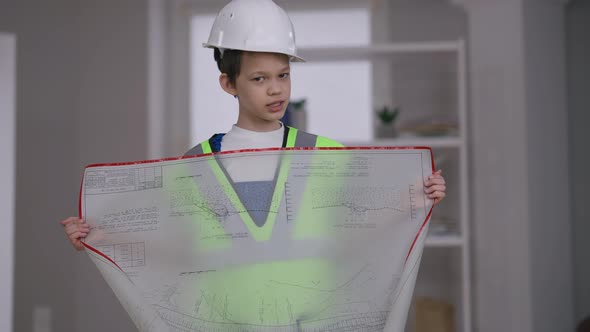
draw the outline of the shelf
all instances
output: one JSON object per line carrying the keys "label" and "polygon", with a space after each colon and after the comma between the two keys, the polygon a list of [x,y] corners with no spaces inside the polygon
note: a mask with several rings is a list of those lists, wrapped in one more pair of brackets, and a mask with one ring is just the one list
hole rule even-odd
{"label": "shelf", "polygon": [[[391,43],[349,46],[300,47],[297,53],[309,62],[319,64],[340,62],[340,65],[352,65],[359,62],[370,63],[373,77],[373,103],[377,105],[397,103],[404,106],[409,115],[405,126],[400,122],[397,138],[369,138],[365,140],[341,140],[345,146],[358,147],[382,146],[403,147],[431,147],[437,156],[433,162],[448,170],[445,177],[449,182],[448,197],[437,213],[436,220],[432,220],[430,230],[424,241],[424,246],[428,252],[422,264],[417,286],[427,295],[445,294],[447,299],[456,306],[456,331],[467,332],[472,330],[471,317],[471,297],[469,211],[469,195],[467,121],[467,96],[465,43],[462,39],[432,42]],[[431,118],[449,125],[446,131],[426,131],[419,126],[411,127],[414,121]],[[381,133],[375,120],[373,126],[375,136]],[[437,134],[440,136],[418,136],[422,134]]]}
{"label": "shelf", "polygon": [[420,42],[408,43],[374,44],[363,46],[345,46],[323,47],[302,47],[298,48],[298,55],[310,62],[319,61],[330,61],[328,62],[341,61],[367,60],[394,54],[445,52],[455,52],[462,48],[463,41],[457,40],[455,41]]}
{"label": "shelf", "polygon": [[428,235],[425,242],[425,247],[462,247],[465,243],[465,242],[462,236],[454,234],[450,234],[448,235]]}
{"label": "shelf", "polygon": [[382,139],[378,139],[367,141],[345,142],[345,146],[426,146],[434,148],[459,148],[464,147],[464,141],[458,137],[398,137],[400,138]]}

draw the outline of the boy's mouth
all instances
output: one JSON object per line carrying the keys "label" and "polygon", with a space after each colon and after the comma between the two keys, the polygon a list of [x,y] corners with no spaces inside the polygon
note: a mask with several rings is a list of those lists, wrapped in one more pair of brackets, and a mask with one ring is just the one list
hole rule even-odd
{"label": "boy's mouth", "polygon": [[282,107],[284,103],[284,101],[278,101],[273,103],[267,104],[267,106],[270,110],[275,112],[283,110],[282,109]]}

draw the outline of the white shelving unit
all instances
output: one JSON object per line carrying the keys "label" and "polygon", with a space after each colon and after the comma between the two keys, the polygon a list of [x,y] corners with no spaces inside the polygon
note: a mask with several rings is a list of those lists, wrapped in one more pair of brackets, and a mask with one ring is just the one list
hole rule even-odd
{"label": "white shelving unit", "polygon": [[[411,93],[412,98],[407,98],[409,104],[415,101],[418,106],[431,105],[425,115],[435,116],[439,111],[456,118],[457,129],[453,136],[405,137],[387,139],[379,138],[364,142],[343,142],[348,145],[365,146],[429,146],[433,148],[437,165],[441,156],[445,167],[443,171],[447,182],[448,197],[434,210],[414,296],[430,297],[452,304],[454,311],[454,331],[468,332],[472,330],[471,313],[471,297],[469,216],[467,122],[466,64],[464,40],[454,40],[451,41],[375,44],[369,46],[347,47],[319,47],[298,49],[298,54],[310,62],[332,62],[366,60],[376,63],[391,62],[384,67],[391,71],[393,84],[403,89],[391,88],[392,93],[400,90]],[[413,82],[411,66],[416,59],[424,60],[424,65],[417,64],[416,72],[420,75],[432,68],[440,74],[436,79],[449,78],[450,82],[438,82],[438,91],[428,90],[434,97],[430,103],[421,103],[422,91],[421,83],[426,86],[430,83],[427,75]],[[396,77],[396,59],[400,59],[405,77]],[[442,232],[433,226],[451,224],[450,231]],[[412,312],[409,317],[407,331],[414,331]],[[446,106],[445,110],[438,109],[438,104]],[[446,67],[452,67],[451,75]],[[441,63],[436,57],[444,58]],[[393,97],[403,99],[402,95]],[[409,119],[413,114],[406,114]],[[438,103],[437,98],[444,102]]]}

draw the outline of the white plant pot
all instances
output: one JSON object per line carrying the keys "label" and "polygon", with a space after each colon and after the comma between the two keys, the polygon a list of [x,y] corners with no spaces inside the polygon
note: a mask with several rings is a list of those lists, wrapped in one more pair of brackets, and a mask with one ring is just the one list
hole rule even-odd
{"label": "white plant pot", "polygon": [[375,134],[376,138],[393,138],[398,136],[398,133],[396,128],[394,124],[380,124],[376,126],[375,130]]}

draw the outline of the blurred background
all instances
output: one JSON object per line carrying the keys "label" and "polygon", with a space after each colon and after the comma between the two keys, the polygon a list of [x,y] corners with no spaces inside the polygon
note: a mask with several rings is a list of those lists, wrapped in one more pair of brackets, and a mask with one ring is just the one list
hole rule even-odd
{"label": "blurred background", "polygon": [[[438,168],[442,168],[448,183],[448,198],[435,208],[406,331],[554,332],[575,331],[578,322],[590,315],[590,232],[587,208],[590,160],[584,147],[590,138],[587,128],[590,118],[590,0],[280,0],[294,22],[300,54],[309,62],[292,66],[293,101],[306,101],[295,112],[305,112],[300,127],[354,145],[432,145]],[[227,1],[207,0],[0,0],[0,215],[0,331],[38,332],[101,331],[134,331],[133,324],[86,255],[73,250],[57,222],[76,213],[82,171],[86,164],[150,159],[180,155],[214,132],[227,132],[238,116],[236,101],[219,90],[212,50],[202,48],[215,14]]]}

